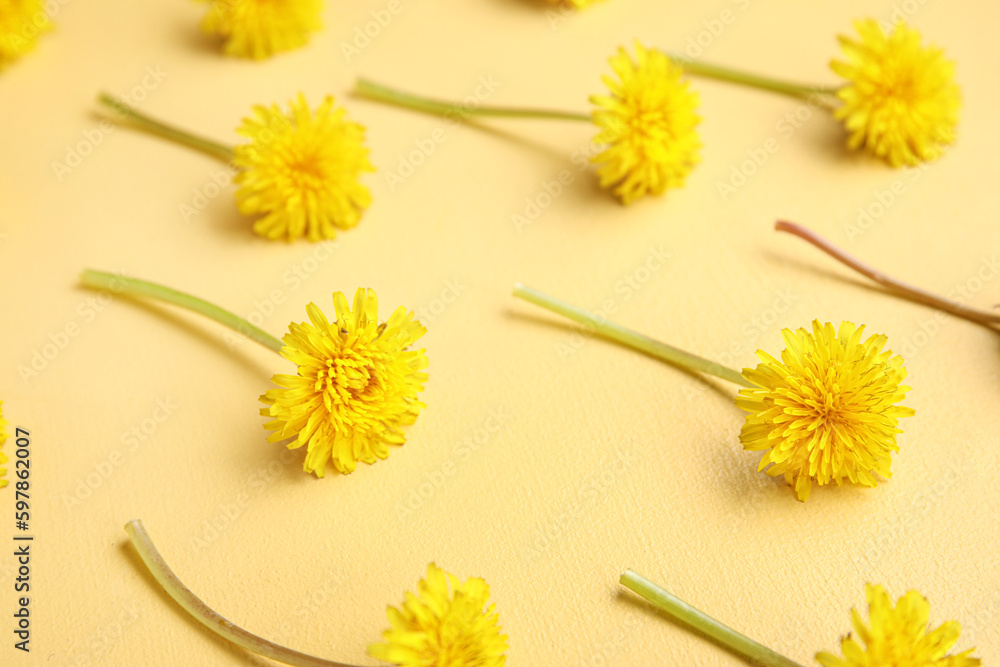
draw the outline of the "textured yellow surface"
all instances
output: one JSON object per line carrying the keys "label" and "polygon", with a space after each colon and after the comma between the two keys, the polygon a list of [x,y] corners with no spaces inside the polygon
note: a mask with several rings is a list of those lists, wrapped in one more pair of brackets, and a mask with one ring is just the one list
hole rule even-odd
{"label": "textured yellow surface", "polygon": [[[883,583],[894,597],[913,587],[930,597],[934,622],[957,618],[965,628],[961,644],[992,663],[1000,656],[997,539],[1000,508],[1000,343],[996,333],[884,295],[798,240],[770,230],[778,216],[805,223],[884,269],[941,293],[967,291],[971,302],[988,308],[999,298],[996,156],[1000,152],[997,5],[986,2],[679,2],[611,0],[562,16],[531,0],[399,2],[400,11],[354,54],[344,52],[387,1],[328,2],[324,29],[307,48],[260,63],[226,59],[195,31],[203,8],[195,3],[60,2],[55,29],[32,54],[0,74],[2,343],[0,393],[7,419],[33,433],[32,653],[12,649],[13,548],[0,547],[0,663],[76,665],[262,665],[192,622],[147,577],[121,530],[126,520],[140,517],[179,576],[221,613],[252,631],[302,651],[360,664],[386,625],[385,605],[399,603],[433,561],[460,576],[487,579],[510,640],[510,665],[743,664],[622,592],[616,577],[628,567],[805,665],[849,630],[849,608],[864,604],[864,582]],[[956,61],[965,100],[958,144],[937,164],[903,172],[845,150],[843,129],[826,115],[780,96],[698,79],[705,155],[685,188],[623,209],[575,162],[595,129],[580,122],[497,120],[462,126],[355,98],[348,93],[356,75],[443,97],[586,110],[613,50],[634,40],[681,51],[701,39],[704,59],[805,81],[834,83],[827,66],[854,17],[889,19],[897,8]],[[755,363],[754,350],[780,351],[780,327],[806,326],[814,318],[865,323],[906,357],[916,417],[905,421],[892,480],[876,489],[821,487],[802,505],[785,484],[753,471],[759,455],[741,451],[733,386],[699,379],[602,340],[509,296],[517,280],[592,309],[612,308],[615,321],[738,367]],[[189,291],[258,321],[279,336],[312,300],[331,313],[330,292],[373,286],[386,309],[403,303],[421,313],[430,363],[427,408],[389,459],[345,477],[312,478],[301,473],[301,454],[267,443],[256,399],[288,362],[194,314],[131,299],[104,299],[75,285],[83,267],[124,272]],[[126,129],[102,131],[93,98],[100,89],[131,97],[143,111],[227,142],[252,103],[283,102],[301,90],[314,102],[333,92],[369,130],[375,202],[361,224],[329,246],[269,243],[251,234],[214,159]],[[511,221],[565,169],[572,182],[525,227]],[[443,133],[431,156],[392,188],[385,178],[422,143]],[[766,144],[778,148],[725,200],[718,187]],[[13,487],[0,491],[0,540],[13,544]],[[81,155],[68,173],[55,167],[71,150]],[[180,206],[204,206],[186,222]]]}

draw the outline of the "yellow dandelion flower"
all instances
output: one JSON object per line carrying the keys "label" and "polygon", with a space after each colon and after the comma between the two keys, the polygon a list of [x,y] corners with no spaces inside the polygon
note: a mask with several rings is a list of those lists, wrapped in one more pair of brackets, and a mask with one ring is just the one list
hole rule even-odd
{"label": "yellow dandelion flower", "polygon": [[0,0],[0,70],[9,64],[32,50],[41,34],[50,30],[52,25],[43,0]]}
{"label": "yellow dandelion flower", "polygon": [[[237,132],[251,140],[233,148],[164,123],[140,112],[106,92],[98,97],[102,103],[142,130],[214,156],[239,168],[233,181],[239,186],[236,195],[237,206],[243,214],[263,216],[252,226],[255,232],[271,240],[283,238],[291,242],[304,236],[312,242],[335,237],[337,228],[348,229],[356,226],[372,199],[370,192],[359,180],[361,173],[373,171],[364,142],[365,126],[345,119],[346,111],[330,96],[313,112],[302,94],[289,103],[290,111],[286,116],[277,105],[252,107],[252,117],[244,118]],[[186,207],[185,219],[198,213]]]}
{"label": "yellow dandelion flower", "polygon": [[254,231],[272,240],[282,238],[291,241],[304,236],[311,241],[334,238],[337,228],[346,229],[356,226],[372,199],[370,192],[359,180],[361,172],[373,171],[364,142],[365,127],[345,119],[345,109],[335,106],[334,98],[328,95],[315,112],[311,112],[302,94],[290,103],[291,114],[286,116],[277,105],[253,107],[254,117],[245,119],[238,132],[251,142],[236,146],[234,164],[243,170],[234,178],[239,187],[236,196],[239,210],[248,215],[265,214],[254,225]]}
{"label": "yellow dandelion flower", "polygon": [[322,8],[322,0],[209,0],[211,4],[201,24],[201,28],[204,32],[224,39],[223,51],[229,55],[260,60],[278,53],[299,48],[307,43],[311,33],[321,29],[320,15]]}
{"label": "yellow dandelion flower", "polygon": [[337,319],[332,325],[314,303],[306,307],[311,323],[291,323],[280,354],[298,366],[297,375],[277,374],[272,379],[278,386],[259,398],[267,407],[261,409],[261,414],[273,418],[264,428],[274,431],[269,438],[272,443],[294,437],[288,448],[308,447],[303,470],[323,477],[328,460],[340,472],[346,474],[354,470],[358,461],[371,464],[388,456],[388,445],[402,445],[406,440],[401,426],[413,423],[425,405],[416,398],[428,376],[421,371],[428,366],[424,350],[407,349],[427,331],[405,308],[399,306],[386,322],[378,324],[378,303],[374,290],[358,288],[352,310],[342,292],[332,295]]}
{"label": "yellow dandelion flower", "polygon": [[865,625],[856,610],[852,610],[852,620],[855,631],[864,644],[865,649],[849,635],[841,641],[843,659],[826,652],[817,653],[816,660],[825,667],[870,667],[882,665],[897,667],[972,667],[980,665],[980,660],[968,656],[975,648],[953,656],[947,655],[959,638],[962,629],[957,621],[949,621],[929,632],[930,607],[928,601],[916,591],[910,591],[898,599],[895,608],[885,590],[880,586],[869,585],[867,589],[870,627]]}
{"label": "yellow dandelion flower", "polygon": [[602,78],[612,94],[591,96],[591,102],[599,108],[593,112],[593,121],[603,130],[595,137],[595,142],[609,146],[592,160],[600,165],[599,174],[602,187],[615,186],[614,192],[626,205],[647,194],[661,195],[667,188],[682,186],[687,175],[698,162],[701,144],[695,128],[701,120],[696,113],[699,98],[682,78],[683,70],[660,51],[646,49],[636,43],[637,60],[633,61],[623,47],[609,61],[619,80],[606,75]]}
{"label": "yellow dandelion flower", "polygon": [[831,68],[849,82],[836,93],[844,104],[833,112],[836,118],[842,119],[849,134],[848,146],[853,149],[863,147],[896,167],[937,159],[955,140],[960,105],[960,90],[954,80],[954,64],[945,58],[941,48],[922,46],[920,32],[899,23],[887,34],[874,19],[855,22],[861,40],[854,40],[844,36],[839,37],[847,61],[831,61]]}
{"label": "yellow dandelion flower", "polygon": [[386,644],[371,645],[368,650],[371,657],[407,667],[500,667],[505,664],[508,639],[501,631],[494,605],[489,603],[489,587],[481,578],[471,578],[460,584],[456,577],[430,563],[427,577],[418,584],[418,595],[407,593],[401,609],[389,607],[387,611],[391,628],[383,633]]}
{"label": "yellow dandelion flower", "polygon": [[807,500],[813,481],[820,485],[848,481],[871,487],[891,475],[891,452],[897,450],[898,419],[914,415],[913,409],[897,405],[911,388],[900,384],[906,376],[902,358],[882,349],[888,339],[883,335],[872,335],[862,342],[864,328],[844,321],[837,332],[831,323],[813,322],[813,331],[783,329],[782,336],[786,346],[779,360],[760,350],[757,354],[762,362],[756,369],[744,369],[743,376],[752,386],[740,390],[735,403],[749,413],[739,437],[746,451],[768,450],[757,468],[772,476],[783,475],[801,501]]}
{"label": "yellow dandelion flower", "polygon": [[[4,419],[2,409],[3,402],[0,400],[0,466],[8,461],[8,457],[2,452],[2,447],[5,443],[8,437],[6,429],[8,422]],[[8,481],[5,477],[7,471],[5,467],[0,467],[0,489],[8,485]]]}

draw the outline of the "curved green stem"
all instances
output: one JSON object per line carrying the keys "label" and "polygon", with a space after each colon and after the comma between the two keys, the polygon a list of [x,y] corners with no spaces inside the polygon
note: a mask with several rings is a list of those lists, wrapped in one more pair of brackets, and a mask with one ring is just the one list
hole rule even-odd
{"label": "curved green stem", "polygon": [[690,605],[630,569],[620,576],[620,583],[676,619],[744,657],[753,663],[770,667],[802,667],[802,666],[732,629]]}
{"label": "curved green stem", "polygon": [[137,127],[149,133],[201,151],[226,162],[233,161],[234,153],[231,147],[200,137],[158,121],[138,111],[121,100],[103,92],[98,95],[98,100],[107,107],[116,111]]}
{"label": "curved green stem", "polygon": [[356,90],[366,97],[398,106],[439,115],[449,116],[453,115],[462,118],[470,115],[485,116],[532,118],[586,121],[592,121],[591,114],[526,108],[513,108],[482,106],[474,107],[425,97],[405,92],[382,85],[360,77],[356,82]]}
{"label": "curved green stem", "polygon": [[175,602],[205,627],[227,640],[248,651],[282,663],[299,667],[354,667],[343,663],[323,659],[299,652],[273,643],[249,632],[232,623],[209,607],[179,580],[167,564],[156,548],[139,519],[127,522],[124,528],[141,559],[155,579]]}
{"label": "curved green stem", "polygon": [[97,289],[105,289],[113,292],[137,295],[149,297],[179,306],[206,316],[279,353],[283,347],[282,341],[253,325],[243,318],[201,299],[158,284],[104,272],[85,269],[80,276],[81,283],[85,286]]}
{"label": "curved green stem", "polygon": [[833,96],[838,91],[838,87],[824,87],[793,83],[769,77],[744,72],[725,67],[704,63],[681,55],[665,52],[668,57],[690,73],[758,88],[803,99],[809,99],[816,96]]}
{"label": "curved green stem", "polygon": [[712,361],[699,357],[598,317],[584,310],[519,283],[514,286],[513,295],[582,324],[600,335],[686,369],[709,374],[745,387],[754,386],[737,371]]}

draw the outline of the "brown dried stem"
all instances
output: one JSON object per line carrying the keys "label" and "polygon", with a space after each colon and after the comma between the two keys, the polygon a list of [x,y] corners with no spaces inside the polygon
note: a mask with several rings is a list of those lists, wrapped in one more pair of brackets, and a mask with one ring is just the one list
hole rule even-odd
{"label": "brown dried stem", "polygon": [[775,229],[800,237],[849,267],[892,292],[909,300],[936,308],[985,326],[992,327],[1000,323],[1000,314],[976,309],[931,293],[896,279],[859,260],[816,233],[798,224],[786,221],[776,221]]}

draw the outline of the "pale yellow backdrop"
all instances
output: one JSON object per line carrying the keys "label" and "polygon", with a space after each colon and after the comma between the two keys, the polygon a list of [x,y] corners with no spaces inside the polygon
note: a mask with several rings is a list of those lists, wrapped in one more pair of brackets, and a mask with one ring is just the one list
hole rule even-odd
{"label": "pale yellow backdrop", "polygon": [[[991,2],[861,2],[609,0],[564,16],[533,0],[405,0],[369,41],[344,51],[388,1],[327,2],[324,28],[307,48],[258,64],[225,58],[197,33],[201,4],[55,0],[57,29],[27,58],[0,74],[0,278],[3,312],[0,394],[7,419],[32,433],[32,653],[13,650],[13,488],[0,495],[0,656],[2,665],[264,665],[194,624],[155,586],[127,543],[122,524],[140,517],[180,577],[221,613],[252,631],[299,650],[362,665],[386,625],[385,605],[399,603],[433,561],[459,576],[486,578],[510,641],[510,665],[739,665],[741,661],[668,621],[618,588],[617,575],[629,567],[805,665],[849,630],[849,609],[863,604],[865,582],[883,583],[895,597],[914,587],[930,597],[934,622],[958,618],[965,628],[961,643],[992,663],[998,658],[1000,343],[996,333],[884,295],[798,240],[771,231],[778,216],[808,224],[889,272],[987,308],[1000,300],[997,156],[1000,151],[998,6]],[[834,83],[827,64],[855,17],[891,18],[897,8],[956,61],[964,99],[960,140],[938,164],[902,172],[845,150],[842,128],[827,115],[786,98],[699,79],[704,157],[685,188],[623,209],[578,161],[595,129],[583,122],[497,120],[462,127],[351,96],[356,75],[446,97],[586,111],[615,48],[635,41],[682,51],[701,40],[701,58],[815,83]],[[733,386],[696,378],[610,343],[579,336],[579,329],[509,296],[517,280],[593,309],[612,307],[614,320],[735,366],[752,365],[757,347],[780,352],[779,328],[805,326],[814,318],[865,323],[906,356],[916,417],[905,421],[892,480],[876,489],[820,488],[802,505],[784,483],[754,472],[759,456],[741,451]],[[371,285],[387,310],[401,304],[421,312],[430,367],[424,410],[403,448],[349,476],[310,477],[301,472],[301,454],[267,443],[257,398],[289,363],[190,313],[122,298],[102,301],[75,283],[82,267],[121,271],[199,294],[281,334],[311,300],[330,311],[330,292]],[[223,166],[205,156],[126,129],[102,130],[94,97],[100,89],[128,96],[146,112],[228,142],[251,105],[333,93],[369,131],[374,203],[360,225],[329,246],[264,242],[235,210],[231,187],[214,188]],[[435,132],[444,139],[401,184],[386,178]],[[573,181],[551,202],[542,196],[564,169]],[[203,207],[185,221],[181,205]]]}

